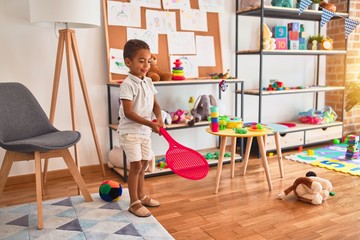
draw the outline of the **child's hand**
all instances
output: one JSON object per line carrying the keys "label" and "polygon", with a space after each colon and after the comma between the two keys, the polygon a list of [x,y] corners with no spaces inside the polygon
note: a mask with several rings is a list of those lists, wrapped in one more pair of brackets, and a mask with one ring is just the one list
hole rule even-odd
{"label": "child's hand", "polygon": [[159,120],[155,119],[152,122],[152,123],[151,127],[153,132],[158,133],[160,135],[161,135],[160,132],[160,128],[163,128],[164,126],[164,124],[162,120],[158,121]]}

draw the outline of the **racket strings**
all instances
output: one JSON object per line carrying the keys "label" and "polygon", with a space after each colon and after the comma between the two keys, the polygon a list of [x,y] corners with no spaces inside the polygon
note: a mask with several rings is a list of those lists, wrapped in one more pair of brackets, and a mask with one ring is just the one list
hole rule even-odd
{"label": "racket strings", "polygon": [[179,174],[184,175],[191,177],[195,179],[200,179],[205,176],[206,176],[209,170],[209,165],[199,153],[179,148],[174,148],[167,152],[167,160],[169,167]]}

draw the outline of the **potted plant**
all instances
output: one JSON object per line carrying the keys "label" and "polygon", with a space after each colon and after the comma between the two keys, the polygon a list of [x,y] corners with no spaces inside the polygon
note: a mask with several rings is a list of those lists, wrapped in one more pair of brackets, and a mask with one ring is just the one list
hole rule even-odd
{"label": "potted plant", "polygon": [[[324,39],[325,38],[321,35],[312,35],[314,36],[309,36],[307,42],[308,40],[308,44],[307,46],[308,50],[321,50],[321,44]],[[313,41],[315,40],[316,42]],[[316,44],[315,46],[313,45]]]}
{"label": "potted plant", "polygon": [[322,3],[322,0],[312,0],[312,4],[310,5],[310,9],[313,10],[318,11],[319,9],[319,5],[321,1]]}

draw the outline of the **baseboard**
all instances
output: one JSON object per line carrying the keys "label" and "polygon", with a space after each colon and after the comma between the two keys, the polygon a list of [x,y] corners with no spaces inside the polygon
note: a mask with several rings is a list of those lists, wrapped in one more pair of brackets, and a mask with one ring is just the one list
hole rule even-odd
{"label": "baseboard", "polygon": [[[28,174],[13,176],[8,177],[7,182],[6,180],[6,185],[14,185],[26,182],[35,182],[35,173],[31,173],[33,174]],[[66,168],[64,169],[58,170],[48,171],[47,176],[47,180],[52,180],[60,178],[68,177],[72,177],[70,171]],[[90,165],[88,166],[84,166],[80,168],[81,175],[84,176],[84,175],[99,172],[101,172],[101,167],[98,165]],[[107,168],[107,164],[104,164],[105,169]]]}

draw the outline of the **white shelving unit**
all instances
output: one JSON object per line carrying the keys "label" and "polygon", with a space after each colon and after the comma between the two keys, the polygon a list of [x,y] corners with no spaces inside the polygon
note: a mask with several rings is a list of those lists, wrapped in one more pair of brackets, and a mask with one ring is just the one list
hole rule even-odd
{"label": "white shelving unit", "polygon": [[[157,87],[159,91],[159,95],[162,93],[160,87],[162,87],[181,85],[185,86],[198,85],[211,84],[209,85],[219,84],[223,79],[216,79],[202,78],[200,79],[188,79],[181,81],[164,81],[154,82],[155,87]],[[229,84],[234,84],[235,86],[234,97],[235,95],[235,115],[240,114],[241,118],[243,115],[243,101],[244,81],[239,79],[228,79],[225,81]],[[111,121],[113,120],[112,111],[111,88],[118,88],[121,83],[113,81],[115,82],[107,82],[108,100],[108,109],[110,148],[113,149],[113,131],[116,131],[118,124]],[[206,121],[202,121],[195,124],[195,126],[190,127],[185,124],[173,124],[166,126],[167,130],[187,129],[188,128],[204,127],[210,124]],[[155,172],[146,172],[146,177],[158,176],[166,174],[170,174],[173,172],[169,169],[155,168]],[[121,176],[122,176],[125,182],[127,181],[127,168],[113,168]],[[198,149],[199,152],[204,155],[208,153],[219,151],[220,150],[216,147],[208,149]],[[216,166],[218,161],[215,159],[209,159],[208,161],[210,166]],[[241,157],[238,153],[235,157],[235,160],[240,160]],[[225,158],[224,160],[225,164],[230,162],[230,158]],[[123,156],[124,161],[123,166],[126,166],[126,155]],[[155,159],[159,159],[165,156],[162,155],[154,157]],[[238,97],[240,94],[240,106],[238,106]],[[221,98],[221,92],[219,89],[219,98]],[[237,112],[240,108],[240,113]]]}
{"label": "white shelving unit", "polygon": [[[261,0],[261,6],[257,8],[249,10],[239,11],[239,0],[236,4],[236,63],[236,76],[239,76],[239,58],[251,55],[255,55],[259,57],[259,80],[256,89],[245,89],[244,94],[258,97],[258,122],[264,123],[268,122],[264,116],[263,101],[271,101],[271,96],[283,95],[296,94],[313,94],[314,98],[314,105],[317,109],[320,96],[319,93],[322,92],[337,91],[344,96],[344,83],[342,86],[328,86],[319,84],[319,68],[320,56],[335,55],[344,55],[345,58],[347,53],[346,49],[328,51],[326,50],[262,50],[262,41],[259,42],[260,49],[240,49],[239,42],[240,28],[240,22],[239,17],[254,17],[259,19],[259,29],[262,29],[262,25],[269,19],[285,19],[290,21],[297,20],[312,21],[319,24],[318,29],[318,33],[311,33],[315,35],[320,33],[321,11],[306,10],[299,16],[299,9],[295,8],[287,8],[267,6]],[[316,58],[317,64],[313,67],[317,73],[311,87],[307,87],[300,89],[293,89],[278,91],[268,91],[260,90],[267,85],[264,81],[264,66],[268,64],[266,56],[292,56],[295,58],[298,56],[312,56]],[[301,123],[293,119],[281,119],[277,122],[282,122],[295,123],[297,126],[289,128],[281,133],[281,142],[282,148],[289,148],[319,143],[342,137],[343,127],[343,123],[339,121],[333,123],[317,125]],[[267,150],[275,150],[275,144],[272,138],[268,138],[267,146]],[[341,17],[348,17],[348,13],[337,13],[331,20]],[[281,105],[286,103],[286,95],[284,101],[280,102],[273,102],[281,112]],[[244,119],[248,120],[245,113]],[[260,33],[260,39],[262,39],[262,33]],[[342,104],[344,107],[344,97]]]}

